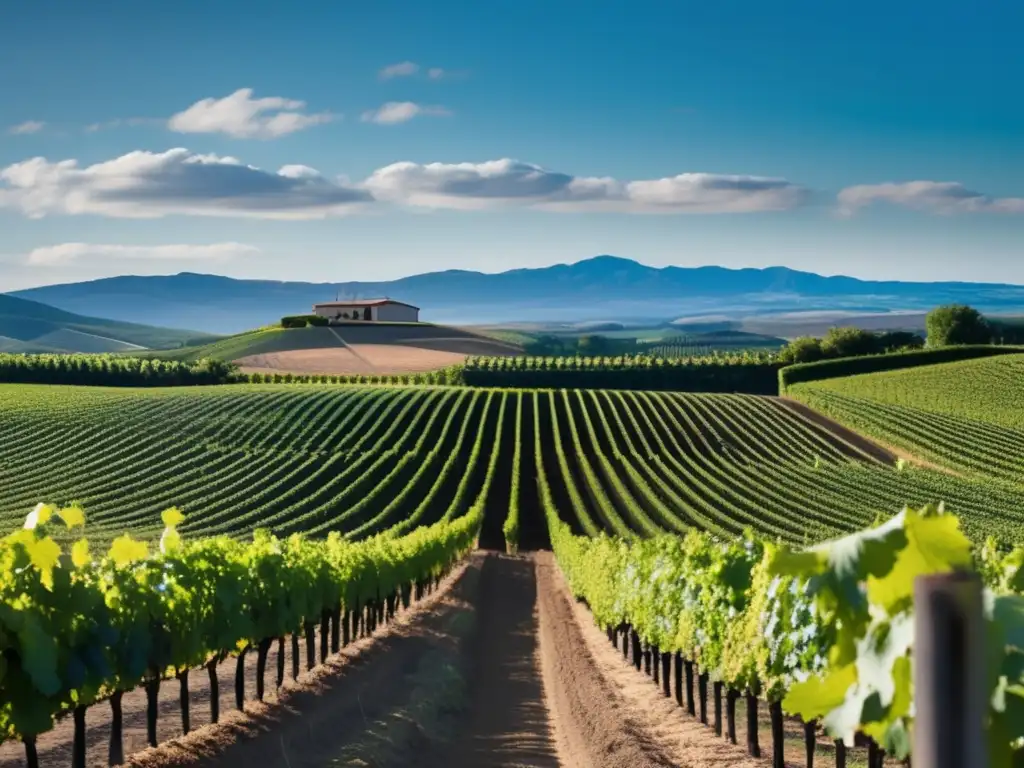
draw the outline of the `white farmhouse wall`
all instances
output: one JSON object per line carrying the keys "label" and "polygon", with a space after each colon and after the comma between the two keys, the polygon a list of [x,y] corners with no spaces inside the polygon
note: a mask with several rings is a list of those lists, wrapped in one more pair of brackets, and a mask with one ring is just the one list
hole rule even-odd
{"label": "white farmhouse wall", "polygon": [[[370,306],[370,320],[384,322],[418,322],[418,309],[402,304],[383,304]],[[343,321],[354,318],[362,321],[365,317],[366,306],[328,305],[314,305],[313,313],[331,320],[339,319]]]}
{"label": "white farmhouse wall", "polygon": [[379,321],[388,322],[418,322],[418,309],[400,304],[384,304],[373,307],[374,319]]}

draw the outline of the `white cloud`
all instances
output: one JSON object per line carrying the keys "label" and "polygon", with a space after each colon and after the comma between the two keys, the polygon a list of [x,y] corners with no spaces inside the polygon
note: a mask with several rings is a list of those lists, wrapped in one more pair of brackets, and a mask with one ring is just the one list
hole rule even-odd
{"label": "white cloud", "polygon": [[29,120],[17,125],[12,126],[8,129],[8,133],[12,135],[25,135],[37,133],[45,127],[46,123],[42,121]]}
{"label": "white cloud", "polygon": [[261,251],[253,246],[232,242],[196,245],[188,244],[173,244],[154,246],[139,246],[72,242],[37,248],[30,252],[24,261],[30,266],[63,266],[83,260],[187,261],[220,262],[242,257],[258,255]]}
{"label": "white cloud", "polygon": [[371,122],[379,124],[396,124],[406,122],[420,115],[439,116],[446,116],[451,114],[447,109],[437,106],[426,106],[411,102],[388,102],[376,109],[364,112],[361,116],[362,122]]}
{"label": "white cloud", "polygon": [[83,168],[74,160],[51,162],[40,156],[0,169],[0,208],[13,208],[34,219],[53,214],[94,215],[121,218],[155,218],[171,215],[238,217],[273,219],[318,219],[362,211],[377,202],[433,209],[482,209],[502,207],[528,207],[567,212],[605,211],[623,213],[733,213],[786,210],[806,202],[806,190],[784,179],[738,175],[687,173],[650,180],[621,180],[605,177],[581,177],[510,159],[458,164],[398,162],[376,170],[360,184],[339,178],[329,179],[315,169],[299,164],[285,165],[275,172],[247,165],[235,158],[195,154],[181,148],[159,153],[137,151]]}
{"label": "white cloud", "polygon": [[910,182],[851,186],[840,191],[838,198],[840,216],[851,216],[867,206],[880,202],[926,212],[941,214],[988,212],[1005,213],[1024,213],[1024,198],[994,198],[971,190],[958,182],[914,181]]}
{"label": "white cloud", "polygon": [[182,112],[172,116],[167,124],[171,130],[182,133],[223,133],[236,138],[251,138],[268,139],[282,136],[333,120],[337,117],[329,113],[305,114],[306,102],[278,97],[253,98],[252,88],[243,88],[221,99],[209,98],[200,100]]}
{"label": "white cloud", "polygon": [[378,74],[380,79],[385,80],[400,77],[407,77],[415,75],[419,70],[419,65],[410,61],[405,61],[387,66],[381,69]]}
{"label": "white cloud", "polygon": [[428,70],[427,74],[430,79],[437,80],[444,78],[448,74],[443,68],[435,67]]}
{"label": "white cloud", "polygon": [[376,171],[364,184],[378,199],[431,208],[476,209],[515,205],[536,207],[559,211],[602,211],[636,213],[729,213],[783,210],[799,206],[807,196],[805,190],[783,179],[749,176],[691,173],[651,180],[621,181],[605,177],[578,177],[510,159],[503,159],[481,163],[434,164],[396,163]]}
{"label": "white cloud", "polygon": [[137,151],[95,165],[80,167],[75,159],[54,162],[38,157],[0,169],[0,207],[13,207],[36,219],[51,214],[88,214],[126,218],[156,218],[171,214],[248,217],[275,219],[308,219],[342,215],[371,201],[371,195],[363,189],[327,179],[309,167],[288,164],[275,173],[244,164],[235,158],[195,154],[180,148],[160,153]]}

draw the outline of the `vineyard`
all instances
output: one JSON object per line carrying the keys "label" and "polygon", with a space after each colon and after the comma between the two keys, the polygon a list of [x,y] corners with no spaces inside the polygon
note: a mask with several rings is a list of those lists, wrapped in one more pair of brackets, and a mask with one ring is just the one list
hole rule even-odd
{"label": "vineyard", "polygon": [[489,387],[666,390],[681,392],[739,392],[751,394],[776,394],[778,390],[778,371],[781,366],[770,352],[743,353],[671,358],[652,355],[633,355],[578,357],[515,356],[511,357],[469,357],[462,368],[462,381],[467,385]]}
{"label": "vineyard", "polygon": [[[35,742],[65,712],[74,727],[73,767],[85,766],[86,709],[110,708],[120,729],[122,696],[144,687],[147,743],[156,745],[159,681],[177,678],[183,734],[189,732],[189,670],[208,671],[211,719],[217,721],[218,669],[233,664],[237,708],[245,708],[249,679],[261,700],[269,668],[281,687],[289,656],[294,679],[303,655],[308,669],[408,609],[472,548],[552,549],[566,580],[621,656],[654,679],[660,691],[734,745],[743,730],[749,754],[761,755],[760,712],[767,711],[774,765],[783,765],[787,727],[799,721],[811,756],[825,722],[834,738],[836,766],[859,734],[872,768],[882,765],[882,749],[901,757],[909,751],[909,597],[914,575],[977,565],[993,595],[992,631],[1019,638],[1024,584],[1024,537],[1024,488],[978,471],[949,472],[913,465],[784,399],[752,395],[577,389],[540,390],[435,386],[377,387],[263,383],[150,389],[0,385],[0,567],[1,604],[19,608],[0,612],[0,647],[7,665],[0,681],[0,735],[21,739],[29,766],[40,765]],[[832,413],[837,403],[869,404],[861,412],[918,430],[952,419],[961,438],[1013,432],[1013,409],[997,392],[981,405],[958,404],[957,378],[911,371],[797,385],[791,394]],[[1021,651],[1007,642],[1002,699],[993,698],[993,765],[1009,765],[1017,708],[1024,705]],[[953,364],[1002,366],[1002,381],[1013,384],[1015,357]],[[873,585],[864,599],[845,601],[869,577]],[[112,763],[123,749],[119,731],[109,739]],[[517,587],[495,583],[487,601]],[[496,637],[515,637],[515,629],[497,624]],[[932,381],[930,399],[912,373]],[[866,709],[857,703],[873,695],[881,704]],[[588,655],[555,647],[576,660]]]}
{"label": "vineyard", "polygon": [[1024,419],[1020,406],[1024,368],[1024,355],[1008,355],[799,384],[789,388],[790,395],[860,432],[966,475],[999,479],[1018,484],[1024,476]]}
{"label": "vineyard", "polygon": [[159,512],[175,505],[187,514],[182,534],[247,536],[258,526],[284,537],[296,532],[320,537],[333,530],[354,541],[377,533],[400,534],[437,521],[457,519],[475,504],[490,510],[484,537],[498,543],[510,501],[530,546],[545,538],[541,516],[525,514],[537,498],[532,468],[536,453],[553,479],[561,513],[577,532],[606,531],[628,537],[700,529],[731,536],[747,528],[791,542],[815,541],[862,527],[906,503],[920,505],[941,500],[962,517],[967,532],[978,541],[990,534],[1008,542],[1024,541],[1018,518],[1003,511],[1022,508],[1024,491],[921,468],[895,468],[887,458],[818,426],[776,399],[751,396],[572,390],[548,391],[431,387],[234,386],[137,390],[0,386],[3,442],[0,446],[0,531],[16,528],[37,499],[80,504],[89,511],[89,536],[106,542],[126,530],[151,541],[160,535]]}

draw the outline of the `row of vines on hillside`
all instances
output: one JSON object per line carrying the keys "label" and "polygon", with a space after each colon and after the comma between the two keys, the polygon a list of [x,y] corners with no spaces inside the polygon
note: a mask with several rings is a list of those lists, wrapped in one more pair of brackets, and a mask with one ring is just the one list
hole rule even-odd
{"label": "row of vines on hillside", "polygon": [[524,440],[540,442],[540,451],[560,489],[562,508],[585,530],[644,535],[698,529],[737,536],[746,526],[793,543],[812,542],[861,528],[894,507],[945,500],[976,542],[991,534],[1009,542],[1024,543],[1018,519],[1002,511],[1024,507],[1024,492],[1015,487],[921,468],[886,465],[776,401],[752,396],[581,390],[528,391],[464,388],[237,387],[170,390],[66,389],[0,387],[0,533],[20,526],[23,512],[39,498],[84,505],[90,511],[89,536],[107,542],[127,529],[142,538],[157,539],[159,510],[175,504],[190,516],[181,528],[185,534],[246,536],[259,526],[281,535],[339,533],[350,540],[433,522],[475,503],[491,464],[502,478],[501,496],[513,491],[515,500],[499,513],[515,531],[523,492],[518,483],[534,471],[523,463]]}
{"label": "row of vines on hillside", "polygon": [[[243,664],[250,649],[257,653],[257,697],[262,698],[266,658],[274,641],[283,649],[286,636],[292,636],[293,675],[297,674],[299,636],[306,638],[308,667],[315,663],[315,635],[319,627],[321,663],[329,646],[334,653],[354,633],[393,615],[400,603],[407,605],[476,545],[483,508],[396,536],[372,538],[353,544],[333,534],[320,541],[294,536],[284,540],[260,531],[249,544],[225,537],[184,540],[178,530],[184,518],[175,508],[163,512],[164,532],[157,552],[126,534],[117,537],[103,557],[93,557],[86,539],[78,539],[66,549],[57,541],[85,522],[81,508],[38,505],[21,530],[0,540],[0,651],[5,664],[0,683],[0,738],[23,739],[30,768],[38,766],[35,737],[51,728],[56,715],[73,711],[75,725],[74,768],[85,765],[85,709],[108,698],[118,725],[122,693],[143,684],[149,697],[147,732],[150,743],[156,745],[157,693],[162,680],[176,676],[181,686],[183,727],[188,732],[188,670],[207,667],[212,687],[216,685],[215,665],[237,652],[236,702],[241,709],[244,699]],[[122,762],[121,734],[115,732],[111,742],[111,764]],[[278,686],[284,676],[283,652],[279,657]]]}
{"label": "row of vines on hillside", "polygon": [[777,390],[777,372],[780,366],[770,353],[746,353],[746,354],[669,358],[648,355],[607,357],[471,357],[466,360],[462,373],[464,383],[471,386],[542,388],[638,389],[719,392],[742,392],[754,394],[775,394]]}
{"label": "row of vines on hillside", "polygon": [[[746,697],[748,751],[760,757],[757,711],[759,699],[767,699],[772,723],[772,757],[775,768],[784,767],[784,713],[804,718],[810,766],[819,722],[836,740],[837,765],[846,766],[846,751],[863,735],[869,742],[869,766],[880,768],[885,751],[900,758],[909,756],[913,715],[910,668],[913,645],[913,583],[916,576],[974,567],[971,542],[960,532],[956,518],[936,508],[906,509],[883,525],[805,551],[771,543],[749,532],[738,538],[723,539],[701,532],[644,539],[577,535],[561,520],[543,463],[537,462],[538,486],[556,557],[575,595],[584,600],[613,644],[621,641],[623,654],[661,683],[664,694],[670,697],[673,662],[677,703],[685,706],[707,724],[711,686],[716,734],[723,734],[723,695],[726,701],[725,734],[736,744],[736,701]],[[990,545],[983,550],[977,565],[989,584],[990,665],[996,674],[990,682],[989,745],[992,767],[1009,768],[1024,758],[1024,596],[1024,548],[1006,556]]]}
{"label": "row of vines on hillside", "polygon": [[12,383],[63,384],[92,386],[153,387],[166,387],[223,384],[242,380],[233,364],[211,359],[188,362],[131,357],[109,354],[16,354],[2,353],[0,357],[0,382]]}

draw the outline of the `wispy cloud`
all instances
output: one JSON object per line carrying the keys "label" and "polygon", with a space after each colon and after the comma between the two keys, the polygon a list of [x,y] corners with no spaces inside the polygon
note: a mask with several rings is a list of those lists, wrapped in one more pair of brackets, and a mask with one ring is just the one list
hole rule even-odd
{"label": "wispy cloud", "polygon": [[398,78],[421,76],[434,81],[454,79],[460,77],[465,76],[465,72],[451,70],[440,67],[421,67],[418,63],[410,61],[404,61],[381,68],[378,73],[378,78],[383,81]]}
{"label": "wispy cloud", "polygon": [[29,120],[19,124],[12,126],[8,129],[8,133],[12,135],[26,135],[38,133],[47,125],[42,121]]}
{"label": "wispy cloud", "polygon": [[851,217],[864,208],[877,203],[884,203],[920,211],[938,214],[974,213],[983,212],[1024,214],[1024,198],[1007,197],[1001,198],[989,196],[969,189],[959,182],[914,181],[910,182],[851,186],[840,191],[838,195],[838,212],[840,216]]}
{"label": "wispy cloud", "polygon": [[703,173],[687,173],[650,180],[621,181],[606,177],[579,177],[508,158],[481,163],[434,164],[396,163],[376,171],[365,183],[378,199],[429,208],[478,209],[512,206],[525,206],[557,211],[602,211],[632,213],[734,213],[783,210],[800,206],[806,200],[806,190],[784,179]]}
{"label": "wispy cloud", "polygon": [[407,61],[397,63],[383,67],[378,73],[378,77],[383,80],[387,80],[402,77],[409,77],[418,73],[420,68],[415,62]]}
{"label": "wispy cloud", "polygon": [[253,98],[253,88],[242,88],[223,98],[208,98],[200,100],[185,110],[172,116],[168,122],[168,127],[173,131],[184,133],[222,133],[237,138],[252,138],[265,139],[276,138],[337,119],[336,115],[326,112],[311,114],[304,112],[306,105],[304,101],[278,97]]}
{"label": "wispy cloud", "polygon": [[167,120],[158,118],[133,117],[131,118],[121,118],[100,122],[90,124],[85,126],[85,131],[91,133],[106,130],[110,130],[125,127],[136,127],[150,125],[165,125]]}
{"label": "wispy cloud", "polygon": [[426,106],[407,101],[405,102],[388,102],[376,109],[363,112],[361,116],[361,121],[382,124],[394,124],[406,122],[418,116],[447,116],[452,113],[443,107],[435,106]]}
{"label": "wispy cloud", "polygon": [[171,244],[151,246],[71,242],[33,249],[24,259],[29,266],[58,267],[82,261],[97,260],[156,261],[183,261],[220,262],[257,255],[261,252],[253,246],[235,242],[227,242],[207,244]]}
{"label": "wispy cloud", "polygon": [[81,167],[75,159],[51,163],[41,156],[0,169],[0,207],[16,208],[34,219],[51,214],[88,214],[124,218],[156,218],[168,215],[225,216],[277,219],[308,219],[342,215],[372,200],[367,190],[327,179],[310,167],[289,164],[273,172],[246,165],[234,158],[195,154],[179,147],[162,153],[135,151],[106,162]]}

